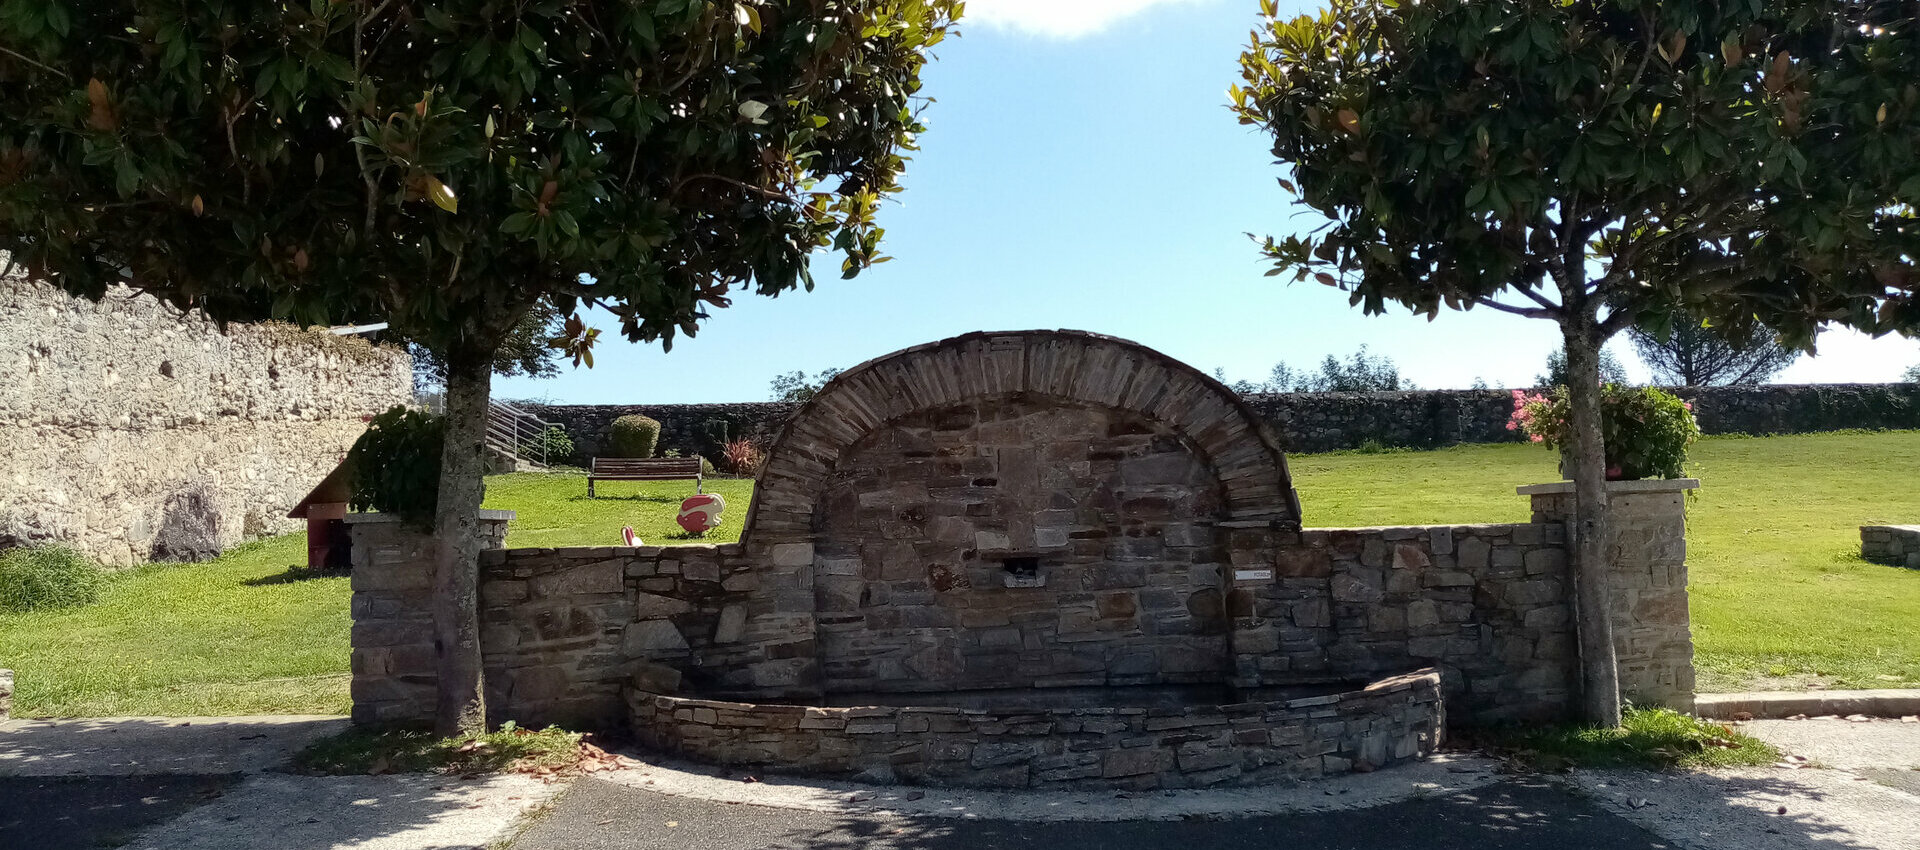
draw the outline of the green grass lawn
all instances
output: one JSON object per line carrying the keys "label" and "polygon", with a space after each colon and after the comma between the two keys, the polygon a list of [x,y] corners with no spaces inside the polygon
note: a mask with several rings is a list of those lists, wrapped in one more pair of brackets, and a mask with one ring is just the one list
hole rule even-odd
{"label": "green grass lawn", "polygon": [[523,473],[489,477],[485,507],[515,510],[518,516],[509,524],[509,547],[622,546],[621,529],[630,524],[647,545],[674,545],[737,542],[752,494],[754,481],[747,479],[706,479],[704,490],[722,497],[727,502],[720,526],[698,539],[689,538],[675,521],[681,501],[696,492],[692,481],[596,482],[597,498],[587,499],[584,475]]}
{"label": "green grass lawn", "polygon": [[[0,615],[0,666],[16,670],[15,716],[231,715],[265,713],[345,714],[349,708],[349,586],[347,577],[293,577],[288,568],[305,562],[305,534],[294,534],[246,544],[204,564],[158,564],[114,574],[98,603],[84,608]],[[519,474],[489,478],[487,506],[518,511],[509,531],[510,546],[620,545],[620,527],[631,524],[649,545],[736,541],[753,490],[750,480],[708,480],[707,491],[720,493],[729,503],[721,526],[700,540],[688,539],[674,522],[680,500],[694,492],[692,482],[620,482],[601,486],[602,499],[586,500],[584,476]]]}
{"label": "green grass lawn", "polygon": [[[1920,432],[1703,439],[1691,462],[1704,484],[1689,509],[1693,613],[1702,691],[1773,687],[1920,687],[1920,572],[1868,564],[1857,558],[1859,524],[1920,521]],[[154,565],[115,575],[98,604],[75,610],[0,616],[0,665],[18,670],[17,715],[29,716],[339,713],[347,709],[348,583],[343,577],[288,580],[287,569],[305,559],[303,534],[245,545],[206,565]],[[1309,525],[1322,526],[1525,521],[1529,503],[1512,488],[1556,478],[1554,458],[1537,445],[1497,445],[1418,452],[1297,456],[1290,460]],[[689,482],[612,483],[588,501],[582,476],[521,474],[490,478],[487,506],[517,510],[508,541],[513,546],[617,545],[620,526],[631,525],[650,544],[736,541],[751,495],[751,481],[713,480],[707,487],[729,501],[723,525],[704,540],[687,540],[672,522],[679,500],[693,491]]]}

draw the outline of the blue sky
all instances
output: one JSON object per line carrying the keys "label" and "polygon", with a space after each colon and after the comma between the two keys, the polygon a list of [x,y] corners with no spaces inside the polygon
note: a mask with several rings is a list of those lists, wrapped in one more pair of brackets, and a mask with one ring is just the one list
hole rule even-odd
{"label": "blue sky", "polygon": [[[1133,339],[1230,379],[1261,380],[1276,361],[1302,366],[1367,345],[1424,388],[1466,387],[1478,376],[1497,386],[1527,386],[1559,339],[1554,324],[1485,311],[1443,314],[1434,322],[1404,315],[1365,317],[1333,289],[1272,279],[1245,233],[1283,233],[1318,225],[1317,217],[1291,206],[1264,140],[1225,109],[1225,91],[1237,78],[1236,59],[1258,14],[1255,0],[970,0],[962,38],[945,43],[925,76],[929,129],[904,181],[907,189],[882,215],[891,261],[848,281],[839,281],[837,257],[821,258],[818,289],[769,299],[742,295],[669,353],[620,340],[612,317],[589,314],[589,323],[606,329],[594,369],[567,370],[554,380],[497,380],[495,396],[575,403],[660,403],[764,400],[776,373],[849,366],[909,345],[981,329],[1077,328]],[[1778,378],[1790,382],[1892,380],[1920,358],[1920,342],[1830,333],[1818,358],[1804,359]],[[1622,339],[1612,347],[1631,372],[1641,372]]]}

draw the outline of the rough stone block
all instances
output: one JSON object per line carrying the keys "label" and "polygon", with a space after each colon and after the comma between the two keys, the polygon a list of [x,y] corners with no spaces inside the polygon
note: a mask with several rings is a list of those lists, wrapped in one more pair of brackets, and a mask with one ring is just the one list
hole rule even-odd
{"label": "rough stone block", "polygon": [[748,614],[744,606],[736,604],[724,607],[719,614],[713,638],[714,644],[729,644],[739,642],[744,635]]}
{"label": "rough stone block", "polygon": [[790,567],[805,566],[812,564],[814,559],[814,546],[810,543],[782,543],[772,546],[769,554],[773,566],[782,567]]}
{"label": "rough stone block", "polygon": [[683,654],[690,650],[688,642],[678,629],[671,622],[662,620],[651,620],[630,624],[625,631],[622,643],[622,651],[631,658],[646,658],[661,655]]}

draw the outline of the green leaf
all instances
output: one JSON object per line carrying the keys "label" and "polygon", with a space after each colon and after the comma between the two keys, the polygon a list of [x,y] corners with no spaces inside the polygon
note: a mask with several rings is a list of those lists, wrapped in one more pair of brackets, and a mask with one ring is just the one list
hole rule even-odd
{"label": "green leaf", "polygon": [[452,189],[436,177],[429,175],[426,179],[428,195],[435,205],[449,213],[458,213],[458,201]]}

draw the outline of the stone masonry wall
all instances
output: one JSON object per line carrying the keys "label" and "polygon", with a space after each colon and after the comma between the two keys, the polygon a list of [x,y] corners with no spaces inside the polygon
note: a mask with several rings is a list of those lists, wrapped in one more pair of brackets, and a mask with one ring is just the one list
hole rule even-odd
{"label": "stone masonry wall", "polygon": [[[1464,723],[1553,719],[1568,712],[1575,673],[1565,506],[1536,501],[1536,522],[1506,525],[1304,530],[1283,451],[1253,409],[1217,381],[1162,354],[1122,340],[1066,330],[973,333],[904,350],[844,372],[782,428],[761,471],[739,544],[716,546],[502,550],[481,559],[482,643],[497,719],[606,728],[624,720],[623,692],[749,703],[918,703],[1014,695],[1017,705],[1111,706],[1152,689],[1217,689],[1239,699],[1289,688],[1344,687],[1431,667],[1441,672],[1451,716]],[[1639,482],[1622,488],[1615,620],[1629,697],[1686,708],[1692,703],[1691,647],[1684,593],[1684,482]],[[355,548],[387,553],[355,569],[355,717],[371,721],[423,718],[431,708],[430,631],[401,613],[430,573],[394,524],[354,523]],[[1554,485],[1522,490],[1537,497],[1566,492]]]}
{"label": "stone masonry wall", "polygon": [[1920,569],[1920,525],[1893,525],[1889,526],[1861,526],[1861,555],[1863,559],[1878,563]]}
{"label": "stone masonry wall", "polygon": [[704,761],[786,771],[847,775],[878,781],[951,786],[1157,789],[1297,781],[1424,758],[1438,748],[1444,734],[1440,673],[1428,670],[1382,680],[1358,691],[1280,701],[1162,708],[1133,707],[979,710],[944,707],[804,707],[679,698],[635,689],[628,696],[637,737],[647,746]]}
{"label": "stone masonry wall", "polygon": [[[1687,582],[1685,523],[1686,492],[1700,485],[1695,479],[1608,482],[1608,496],[1614,536],[1610,593],[1621,698],[1640,705],[1661,705],[1684,711],[1693,710],[1695,687]],[[1522,495],[1531,495],[1535,522],[1560,524],[1570,522],[1576,507],[1571,481],[1520,487]]]}
{"label": "stone masonry wall", "polygon": [[[1245,688],[1394,675],[1429,665],[1447,671],[1451,718],[1467,724],[1559,718],[1570,707],[1576,665],[1564,525],[1554,523],[1285,531],[1234,528],[1233,535],[1284,546],[1276,567],[1236,564],[1226,598],[1233,684]],[[825,693],[815,624],[812,545],[791,543],[756,552],[737,544],[710,546],[493,550],[484,554],[481,593],[484,649],[494,720],[610,729],[624,723],[621,689],[635,682],[650,692],[757,701],[820,701]],[[356,523],[354,575],[354,717],[362,723],[424,719],[432,708],[431,628],[423,602],[430,586],[430,561],[399,525]],[[1623,686],[1636,701],[1691,707],[1692,671],[1682,576],[1665,563],[1657,580],[1650,559],[1628,547],[1614,581]],[[1039,645],[1034,655],[1074,651],[1070,642]],[[1140,629],[1149,630],[1154,613],[1142,610]]]}
{"label": "stone masonry wall", "polygon": [[[1210,519],[1223,505],[1219,484],[1203,459],[1168,429],[1137,415],[1083,405],[1038,405],[1002,400],[933,410],[905,417],[867,435],[843,455],[825,495],[816,556],[820,651],[828,691],[920,691],[1225,681],[1228,670],[1220,585],[1226,550]],[[1013,563],[1022,556],[1031,574],[1018,575]]]}
{"label": "stone masonry wall", "polygon": [[232,326],[224,333],[201,314],[181,314],[151,298],[117,288],[98,304],[69,297],[46,285],[11,277],[0,283],[0,546],[58,540],[114,565],[204,554],[255,535],[294,530],[285,513],[332,468],[365,427],[365,417],[411,398],[411,363],[403,352],[321,332],[303,332],[286,325]]}
{"label": "stone masonry wall", "polygon": [[[1512,411],[1511,390],[1437,390],[1412,392],[1257,394],[1245,398],[1291,452],[1319,452],[1358,447],[1370,441],[1385,445],[1427,448],[1463,443],[1513,442],[1522,438],[1505,428]],[[1704,433],[1788,434],[1853,429],[1920,429],[1920,384],[1902,384],[1774,385],[1755,387],[1692,387],[1673,390],[1691,401]],[[720,434],[769,440],[800,406],[779,401],[723,404],[653,405],[535,405],[537,415],[566,427],[583,459],[599,452],[611,420],[627,413],[643,413],[662,422],[661,449],[718,457]]]}

